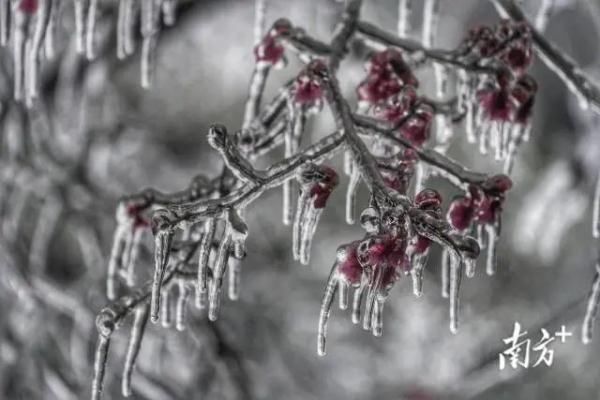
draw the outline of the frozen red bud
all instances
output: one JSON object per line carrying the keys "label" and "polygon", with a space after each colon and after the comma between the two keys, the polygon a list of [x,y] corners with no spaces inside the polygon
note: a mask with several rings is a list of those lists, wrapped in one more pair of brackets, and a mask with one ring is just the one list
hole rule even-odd
{"label": "frozen red bud", "polygon": [[432,243],[431,240],[423,236],[419,235],[417,235],[412,246],[413,246],[413,253],[416,254],[422,254],[426,252],[430,247]]}
{"label": "frozen red bud", "polygon": [[335,188],[339,183],[339,178],[334,169],[326,166],[318,166],[316,171],[312,171],[312,180],[309,193],[311,198],[313,201],[313,208],[320,209],[325,207],[329,197]]}
{"label": "frozen red bud", "polygon": [[421,209],[425,210],[436,209],[440,207],[442,203],[442,197],[439,192],[435,190],[427,188],[419,192],[415,197],[414,201],[416,206]]}
{"label": "frozen red bud", "polygon": [[39,5],[39,1],[37,0],[20,0],[19,5],[19,10],[26,14],[34,14],[38,9]]}
{"label": "frozen red bud", "polygon": [[501,89],[500,90],[494,89],[483,89],[476,94],[481,107],[484,111],[486,118],[492,121],[508,121],[510,120],[513,107],[508,91]]}
{"label": "frozen red bud", "polygon": [[339,247],[337,255],[339,264],[338,267],[338,271],[345,280],[352,285],[360,283],[363,271],[363,269],[358,260],[357,255],[357,248],[360,242],[356,241],[345,246]]}
{"label": "frozen red bud", "polygon": [[482,186],[484,190],[496,193],[502,194],[506,192],[512,188],[512,181],[509,176],[502,174],[498,174],[500,175],[495,175],[487,179]]}
{"label": "frozen red bud", "polygon": [[433,111],[429,108],[424,107],[419,110],[405,122],[404,122],[400,128],[400,132],[403,137],[414,145],[420,147],[429,139],[431,124],[433,117]]}
{"label": "frozen red bud", "polygon": [[304,73],[298,76],[294,83],[293,94],[294,92],[294,101],[298,104],[308,106],[315,106],[322,103],[323,95],[323,90],[319,81],[310,77],[308,74]]}
{"label": "frozen red bud", "polygon": [[459,196],[459,197],[454,198],[449,207],[447,215],[448,223],[455,229],[459,231],[464,231],[468,229],[472,223],[475,216],[475,206],[472,197]]}
{"label": "frozen red bud", "polygon": [[254,52],[257,63],[258,62],[269,63],[267,64],[275,65],[279,63],[283,60],[284,54],[284,47],[273,36],[267,36],[255,47]]}

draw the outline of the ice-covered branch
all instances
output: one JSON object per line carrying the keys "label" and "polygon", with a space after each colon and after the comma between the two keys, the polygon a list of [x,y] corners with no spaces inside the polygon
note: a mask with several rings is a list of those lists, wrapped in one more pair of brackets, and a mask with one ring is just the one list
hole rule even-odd
{"label": "ice-covered branch", "polygon": [[[591,107],[594,112],[600,113],[600,86],[590,78],[583,73],[583,72],[569,56],[565,54],[535,29],[531,28],[534,50],[547,67],[557,75],[566,85],[569,90],[574,93],[579,101],[580,106],[585,109]],[[509,18],[515,21],[522,22],[529,24],[526,17],[520,7],[512,0],[491,0],[502,17]]]}

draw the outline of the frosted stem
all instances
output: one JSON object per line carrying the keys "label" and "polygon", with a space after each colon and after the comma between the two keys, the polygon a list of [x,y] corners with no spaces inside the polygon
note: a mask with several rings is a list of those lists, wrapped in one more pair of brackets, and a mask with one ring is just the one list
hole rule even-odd
{"label": "frosted stem", "polygon": [[451,259],[450,266],[450,331],[453,333],[457,333],[458,329],[459,297],[459,293],[462,276],[463,263],[459,255],[453,253],[449,253]]}
{"label": "frosted stem", "polygon": [[212,218],[205,221],[204,230],[199,249],[198,276],[196,295],[196,307],[202,309],[206,306],[208,291],[208,264],[216,227],[216,221]]}
{"label": "frosted stem", "polygon": [[356,199],[358,187],[360,180],[360,172],[358,168],[354,168],[351,173],[349,182],[347,187],[346,200],[346,222],[351,225],[355,223],[356,217]]}
{"label": "frosted stem", "polygon": [[158,320],[159,316],[160,296],[162,284],[166,268],[167,267],[173,232],[169,230],[161,230],[156,233],[155,242],[155,268],[152,286],[151,309],[151,321],[155,324]]}
{"label": "frosted stem", "polygon": [[93,380],[92,385],[92,393],[91,400],[100,400],[102,395],[103,385],[107,361],[107,357],[110,344],[110,336],[99,335],[95,355]]}
{"label": "frosted stem", "polygon": [[598,310],[598,306],[600,302],[600,263],[596,262],[596,271],[591,290],[589,296],[585,315],[582,327],[582,340],[585,345],[590,342],[592,338],[593,329],[596,316]]}
{"label": "frosted stem", "polygon": [[326,353],[325,347],[326,343],[327,328],[327,324],[330,314],[333,301],[337,287],[338,278],[336,273],[337,265],[334,265],[328,278],[327,284],[320,308],[318,327],[318,335],[317,352],[319,356],[324,356]]}
{"label": "frosted stem", "polygon": [[145,303],[136,308],[134,316],[134,320],[131,329],[128,346],[122,377],[122,392],[123,396],[128,397],[132,394],[131,385],[131,380],[136,361],[141,347],[142,341],[147,324],[149,313],[149,304]]}

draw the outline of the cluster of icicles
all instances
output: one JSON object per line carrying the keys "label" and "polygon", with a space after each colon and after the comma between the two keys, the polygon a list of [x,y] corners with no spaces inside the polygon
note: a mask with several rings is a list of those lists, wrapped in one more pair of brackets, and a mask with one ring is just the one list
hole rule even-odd
{"label": "cluster of icicles", "polygon": [[[0,0],[0,46],[11,46],[13,51],[14,97],[17,101],[23,101],[30,107],[38,95],[40,83],[40,64],[43,59],[51,59],[56,56],[57,48],[56,43],[62,15],[66,4],[66,0]],[[153,62],[159,33],[162,24],[169,26],[175,23],[177,0],[119,0],[117,26],[117,54],[120,60],[133,54],[135,50],[136,36],[135,26],[139,14],[141,39],[141,85],[146,88],[151,85],[153,72]],[[98,39],[96,26],[99,12],[99,0],[72,0],[75,23],[75,40],[77,51],[91,60],[97,56]]]}
{"label": "cluster of icicles", "polygon": [[[96,400],[100,395],[111,333],[133,309],[135,314],[123,376],[123,394],[130,394],[131,374],[148,319],[171,327],[175,309],[175,328],[185,329],[185,311],[190,297],[194,292],[197,309],[206,309],[211,322],[219,316],[224,280],[228,280],[228,298],[239,299],[241,261],[246,254],[247,225],[244,218],[245,206],[269,188],[283,185],[283,223],[292,225],[292,252],[295,260],[308,265],[313,236],[328,200],[340,181],[336,171],[322,164],[307,162],[300,164],[290,178],[275,178],[267,185],[248,162],[241,143],[231,139],[224,127],[216,125],[209,130],[208,141],[222,156],[233,177],[210,180],[203,176],[196,177],[188,188],[178,193],[164,194],[151,189],[124,199],[117,209],[117,228],[109,264],[107,294],[114,302],[100,313],[97,321],[100,337],[97,352],[93,394]],[[458,328],[459,293],[463,272],[469,277],[474,276],[479,248],[487,248],[486,272],[491,275],[495,272],[495,257],[503,203],[512,183],[507,175],[494,175],[469,184],[462,182],[458,185],[465,192],[450,201],[444,216],[441,195],[434,190],[421,188],[425,175],[417,173],[423,162],[418,155],[431,143],[432,120],[436,112],[434,103],[417,95],[418,81],[399,51],[389,49],[373,54],[366,65],[366,76],[357,89],[358,114],[398,127],[392,134],[405,144],[401,146],[377,139],[370,141],[372,155],[389,197],[410,202],[410,207],[381,204],[374,195],[358,219],[365,232],[365,236],[338,248],[322,301],[318,326],[318,353],[324,356],[327,323],[335,295],[338,291],[340,309],[348,308],[350,289],[354,289],[352,301],[352,321],[377,336],[383,333],[383,308],[391,289],[402,276],[411,275],[414,295],[422,295],[424,270],[432,242],[442,243],[442,296],[449,298],[450,330],[455,333]],[[519,126],[519,132],[523,132],[529,120],[535,89],[530,89],[526,102],[516,93],[528,77],[506,59],[519,58],[505,55],[507,42],[512,47],[513,39],[503,42],[505,46],[490,55],[481,49],[480,34],[474,32],[462,47],[463,66],[477,51],[480,58],[470,64],[483,69],[486,59],[497,68],[499,61],[511,69],[492,74],[487,80],[459,84],[462,101],[473,119],[476,107],[485,122],[478,139],[503,145],[504,125],[491,129],[501,115],[504,122]],[[299,144],[308,116],[320,112],[335,87],[329,82],[324,85],[312,62],[289,86],[281,104],[287,104],[287,117],[281,130],[282,142],[270,137],[265,142],[283,143],[286,157],[291,160],[300,153]],[[135,269],[143,234],[152,230],[155,246],[155,267],[152,282],[130,295],[117,298],[117,283],[123,281],[128,288],[134,285]],[[276,23],[254,50],[259,69],[281,66],[285,51],[284,39],[291,29],[289,23]],[[355,223],[356,193],[362,176],[360,161],[346,148],[344,171],[349,177],[346,218],[349,224]],[[249,199],[238,203],[222,187],[246,189]],[[189,218],[194,203],[207,204],[202,217]],[[527,33],[503,22],[497,30],[506,27],[519,38]],[[313,154],[324,150],[332,142],[322,141],[312,147]],[[176,285],[178,296],[173,307],[172,297]],[[509,114],[499,113],[498,108],[510,108]],[[460,237],[461,247],[452,245]],[[501,102],[507,94],[510,103]],[[415,227],[423,218],[428,222]],[[280,163],[275,170],[287,167]]]}

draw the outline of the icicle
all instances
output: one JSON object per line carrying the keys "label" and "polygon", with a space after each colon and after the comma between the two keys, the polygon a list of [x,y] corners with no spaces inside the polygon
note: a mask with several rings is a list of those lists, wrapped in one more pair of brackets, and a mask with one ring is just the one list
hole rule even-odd
{"label": "icicle", "polygon": [[323,209],[318,209],[311,205],[308,210],[303,226],[302,237],[300,247],[300,262],[305,265],[309,264],[310,257],[310,253],[312,245],[312,241]]}
{"label": "icicle", "polygon": [[222,282],[224,271],[228,262],[230,248],[231,236],[230,232],[231,226],[227,225],[217,253],[217,257],[213,271],[213,278],[211,282],[209,294],[209,310],[208,314],[209,320],[214,321],[218,318],[220,307]]}
{"label": "icicle", "polygon": [[11,6],[10,4],[10,0],[0,0],[0,46],[6,46],[8,43],[10,35],[10,10]]}
{"label": "icicle", "polygon": [[305,216],[310,206],[310,198],[309,194],[304,189],[300,194],[298,201],[294,220],[293,229],[293,254],[294,260],[300,260],[300,253],[302,238],[302,228],[306,220]]}
{"label": "icicle", "polygon": [[171,295],[171,285],[165,285],[161,290],[160,315],[161,325],[165,328],[171,327],[172,323],[171,303],[170,299]]}
{"label": "icicle", "polygon": [[359,324],[361,315],[360,309],[362,302],[364,291],[366,284],[363,280],[358,288],[356,288],[353,295],[352,312],[352,322],[355,324]]}
{"label": "icicle", "polygon": [[591,340],[593,331],[594,323],[598,309],[598,305],[600,302],[600,263],[596,262],[596,271],[592,287],[589,296],[585,315],[582,327],[582,342],[587,345]]}
{"label": "icicle", "polygon": [[354,159],[353,154],[350,150],[346,150],[344,153],[344,173],[349,176],[352,174],[353,170]]}
{"label": "icicle", "polygon": [[205,222],[204,230],[199,249],[198,274],[198,278],[196,290],[196,307],[202,309],[206,307],[208,292],[208,264],[216,227],[216,221],[211,218]]}
{"label": "icicle", "polygon": [[327,330],[327,324],[331,309],[337,286],[338,279],[336,270],[338,264],[334,264],[329,276],[321,305],[318,326],[318,337],[317,352],[319,356],[324,356],[326,353],[325,349]]}
{"label": "icicle", "polygon": [[465,129],[467,141],[472,144],[476,143],[477,139],[476,132],[475,113],[476,115],[475,107],[473,103],[467,100],[466,104]]}
{"label": "icicle", "polygon": [[88,0],[73,0],[74,2],[75,27],[76,41],[76,49],[79,54],[84,53],[85,49],[85,7]]}
{"label": "icicle", "polygon": [[442,252],[441,259],[441,293],[443,298],[448,298],[450,294],[450,254],[447,249],[444,248]]}
{"label": "icicle", "polygon": [[25,66],[26,44],[26,36],[28,28],[28,23],[29,17],[24,12],[20,10],[18,4],[12,15],[13,19],[12,23],[14,27],[12,41],[13,39],[14,87],[14,99],[18,101],[22,100],[24,95]]}
{"label": "icicle", "polygon": [[462,278],[462,271],[463,267],[461,257],[454,253],[449,253],[451,261],[450,262],[450,331],[457,334],[458,328],[459,297],[460,286]]}
{"label": "icicle", "polygon": [[117,272],[120,267],[121,259],[125,243],[124,239],[128,228],[125,224],[118,224],[114,237],[111,253],[109,259],[108,265],[106,293],[109,300],[114,300],[116,297],[115,285]]}
{"label": "icicle", "polygon": [[260,43],[264,36],[265,32],[266,7],[266,0],[255,0],[254,19],[254,46],[256,46]]}
{"label": "icicle", "polygon": [[424,46],[429,48],[429,47],[433,46],[437,32],[437,27],[439,18],[440,8],[440,0],[425,0],[423,14],[423,22],[422,41]]}
{"label": "icicle", "polygon": [[422,162],[418,162],[415,164],[414,183],[413,182],[414,191],[413,196],[415,196],[423,190],[425,181],[428,175],[427,170],[427,166]]}
{"label": "icicle", "polygon": [[[289,129],[284,132],[284,156],[288,158],[296,154],[299,147],[306,120],[306,113],[302,108],[302,107],[295,104],[293,99],[289,98],[287,102],[288,106],[289,124]],[[295,182],[292,180],[286,180],[283,184],[283,223],[286,225],[291,225],[293,212],[292,199]]]}
{"label": "icicle", "polygon": [[229,269],[228,278],[229,276],[228,285],[228,296],[230,300],[235,301],[239,299],[240,287],[240,283],[241,261],[236,258],[230,258],[229,265]]}
{"label": "icicle", "polygon": [[549,20],[553,13],[556,0],[542,0],[537,14],[535,18],[535,29],[541,33],[543,33],[545,30]]}
{"label": "icicle", "polygon": [[57,27],[59,22],[61,5],[62,0],[52,0],[50,4],[49,17],[45,35],[44,40],[44,50],[46,59],[53,59],[55,55],[56,51],[55,47],[56,33]]}
{"label": "icicle", "polygon": [[416,297],[420,297],[423,292],[423,275],[424,267],[427,261],[428,257],[428,251],[424,252],[426,253],[414,255],[414,260],[413,265],[411,271],[411,275],[413,287],[413,292]]}
{"label": "icicle", "polygon": [[356,199],[358,187],[360,180],[360,173],[358,168],[353,168],[350,175],[350,179],[347,187],[346,200],[346,222],[351,225],[355,223],[356,215]]}
{"label": "icicle", "polygon": [[383,330],[383,317],[384,299],[376,298],[374,302],[373,317],[372,324],[372,332],[374,336],[378,337],[382,336]]}
{"label": "icicle", "polygon": [[600,174],[598,174],[594,195],[593,202],[593,211],[592,228],[593,238],[600,238]]}
{"label": "icicle", "polygon": [[103,336],[101,333],[98,338],[98,341],[95,354],[94,371],[92,386],[92,400],[100,400],[101,398],[103,387],[103,383],[105,374],[108,352],[110,344],[110,336]]}
{"label": "icicle", "polygon": [[125,18],[126,8],[128,4],[126,4],[132,0],[120,0],[118,8],[117,26],[117,30],[116,39],[117,57],[121,60],[125,58],[127,54],[125,50],[125,40],[127,33],[127,28],[125,24]]}
{"label": "icicle", "polygon": [[491,276],[495,274],[496,270],[496,262],[497,264],[496,255],[496,247],[498,239],[498,227],[491,224],[486,224],[484,228],[487,234],[487,242],[488,250],[487,248],[486,269],[486,273]]}
{"label": "icicle", "polygon": [[448,90],[449,70],[445,65],[437,63],[433,65],[435,79],[436,89],[436,93],[437,97],[442,98],[446,96]]}
{"label": "icicle", "polygon": [[188,289],[187,284],[183,278],[178,281],[178,297],[176,305],[176,316],[175,325],[177,330],[181,331],[185,330],[185,321],[187,306],[187,301],[190,293]]}
{"label": "icicle", "polygon": [[407,38],[411,31],[411,25],[410,20],[412,12],[413,4],[413,0],[398,0],[398,26],[397,28],[398,32],[398,36],[402,38]]}
{"label": "icicle", "polygon": [[89,0],[89,3],[87,11],[87,16],[85,36],[86,48],[85,46],[86,58],[89,60],[93,60],[95,57],[95,37],[97,14],[98,4],[98,0]]}
{"label": "icicle", "polygon": [[158,321],[159,315],[160,295],[162,283],[168,262],[169,258],[169,254],[173,233],[171,230],[159,230],[155,235],[155,269],[152,287],[151,310],[151,320],[154,324]]}
{"label": "icicle", "polygon": [[346,310],[348,306],[349,288],[349,284],[342,279],[338,279],[339,301],[339,308],[342,310]]}
{"label": "icicle", "polygon": [[131,287],[135,284],[135,266],[136,266],[139,254],[139,250],[142,237],[143,237],[144,229],[132,227],[133,233],[130,248],[128,253],[124,253],[127,255],[125,265],[125,280],[127,285]]}
{"label": "icicle", "polygon": [[176,16],[177,0],[162,0],[162,9],[163,21],[166,26],[173,26],[176,21]]}
{"label": "icicle", "polygon": [[125,362],[123,370],[122,381],[122,392],[123,396],[128,397],[132,394],[131,387],[131,381],[132,375],[141,346],[149,314],[149,304],[144,304],[137,307],[135,311],[133,324],[132,325]]}
{"label": "icicle", "polygon": [[158,25],[158,13],[156,0],[146,0],[141,2],[141,32],[143,38],[141,56],[141,84],[143,88],[148,88],[151,86],[153,78],[156,46],[159,26]]}
{"label": "icicle", "polygon": [[471,278],[475,276],[476,264],[477,260],[474,258],[466,257],[464,258],[465,266],[465,271],[467,278]]}

